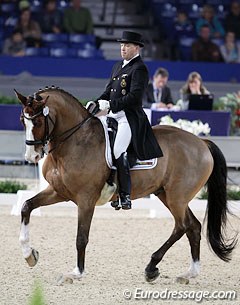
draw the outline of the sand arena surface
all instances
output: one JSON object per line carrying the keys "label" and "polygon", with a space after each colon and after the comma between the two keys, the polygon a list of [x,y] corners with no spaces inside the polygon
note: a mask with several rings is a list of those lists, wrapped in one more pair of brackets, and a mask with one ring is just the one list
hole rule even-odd
{"label": "sand arena surface", "polygon": [[[143,304],[198,304],[193,300],[147,300],[125,299],[122,292],[127,289],[133,293],[139,288],[145,291],[210,291],[208,292],[234,290],[238,293],[238,297],[235,301],[217,300],[204,301],[201,303],[214,304],[240,304],[239,276],[240,272],[240,245],[236,246],[231,263],[225,263],[219,259],[209,250],[204,234],[202,234],[201,251],[201,272],[199,277],[192,279],[188,285],[173,283],[176,276],[188,270],[190,259],[190,250],[188,241],[185,236],[169,250],[160,264],[160,276],[152,285],[144,281],[144,270],[152,253],[160,247],[168,238],[173,228],[173,220],[169,218],[159,218],[151,219],[146,217],[146,211],[137,210],[127,211],[116,211],[109,209],[97,209],[92,223],[89,242],[86,255],[86,273],[84,278],[71,284],[56,286],[58,276],[62,273],[67,273],[75,267],[76,255],[75,244],[77,220],[75,207],[47,207],[42,209],[42,217],[31,217],[30,234],[31,245],[40,252],[40,258],[38,264],[31,270],[23,258],[18,240],[20,227],[20,217],[10,216],[11,206],[0,206],[0,230],[1,234],[0,267],[1,272],[0,283],[0,305],[26,305],[31,294],[36,281],[40,281],[44,291],[46,305],[83,305]],[[232,230],[240,230],[240,220],[236,218],[231,218]],[[204,215],[200,212],[196,214],[201,221]]]}

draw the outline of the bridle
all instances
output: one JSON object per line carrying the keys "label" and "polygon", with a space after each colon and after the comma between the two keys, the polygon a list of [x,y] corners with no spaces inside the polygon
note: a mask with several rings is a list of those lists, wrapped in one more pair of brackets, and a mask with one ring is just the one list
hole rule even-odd
{"label": "bridle", "polygon": [[[90,116],[86,118],[81,122],[69,129],[58,135],[53,136],[55,135],[51,134],[53,133],[55,123],[49,114],[49,110],[48,106],[44,106],[41,110],[32,116],[31,117],[27,117],[22,110],[22,115],[25,119],[33,121],[36,118],[40,116],[44,116],[45,120],[45,130],[43,138],[38,140],[27,140],[25,141],[26,145],[42,145],[43,149],[43,154],[47,154],[50,153],[74,134],[80,128],[94,117],[94,113]],[[58,140],[57,144],[50,150],[48,152],[48,144],[53,141],[55,141]],[[51,133],[49,133],[49,119],[53,125],[53,128]]]}
{"label": "bridle", "polygon": [[47,112],[50,109],[46,106],[40,110],[40,111],[33,115],[34,116],[29,117],[25,115],[24,111],[22,111],[22,116],[26,119],[32,121],[38,117],[43,115],[45,119],[44,121],[45,129],[43,139],[35,140],[27,140],[25,141],[26,145],[31,145],[29,146],[38,145],[42,145],[44,148],[49,141],[51,137],[51,134],[49,134],[49,119],[54,126],[54,123],[52,119]]}

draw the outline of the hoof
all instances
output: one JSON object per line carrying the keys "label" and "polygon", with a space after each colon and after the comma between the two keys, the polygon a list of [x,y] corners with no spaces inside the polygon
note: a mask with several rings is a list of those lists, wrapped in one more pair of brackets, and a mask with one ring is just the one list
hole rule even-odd
{"label": "hoof", "polygon": [[160,274],[159,271],[159,269],[157,268],[155,268],[154,271],[150,272],[149,271],[145,271],[145,278],[147,282],[152,282],[158,278]]}
{"label": "hoof", "polygon": [[57,285],[59,286],[63,286],[65,284],[73,284],[73,281],[76,280],[81,280],[83,276],[83,274],[69,273],[65,275],[61,274],[57,280]]}
{"label": "hoof", "polygon": [[34,267],[37,263],[39,258],[39,252],[34,249],[32,249],[32,251],[29,257],[27,258],[25,258],[27,262],[30,267]]}
{"label": "hoof", "polygon": [[57,285],[59,286],[63,286],[65,284],[73,284],[73,277],[69,275],[62,275],[64,274],[60,275],[58,279],[57,280]]}
{"label": "hoof", "polygon": [[189,284],[189,279],[184,277],[177,277],[175,281],[176,283],[183,284],[187,284],[185,285]]}
{"label": "hoof", "polygon": [[119,204],[119,200],[114,200],[116,201],[112,201],[111,204],[112,207],[116,209],[114,210],[120,210],[121,208],[121,206]]}

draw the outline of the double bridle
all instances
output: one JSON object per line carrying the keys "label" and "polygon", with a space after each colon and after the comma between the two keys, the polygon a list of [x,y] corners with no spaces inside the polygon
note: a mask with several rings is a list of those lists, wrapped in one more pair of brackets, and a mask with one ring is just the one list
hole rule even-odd
{"label": "double bridle", "polygon": [[[26,116],[22,110],[22,115],[25,119],[33,121],[36,118],[40,116],[44,116],[45,120],[45,130],[44,134],[43,139],[37,140],[27,140],[25,141],[26,145],[42,145],[43,147],[43,153],[47,154],[50,153],[69,138],[79,129],[85,124],[93,118],[93,115],[90,116],[86,118],[81,122],[69,129],[58,135],[53,136],[55,135],[52,134],[54,129],[53,127],[51,134],[50,132],[49,134],[49,120],[50,120],[54,127],[55,124],[53,120],[49,114],[49,110],[48,106],[44,106],[39,112],[30,117]],[[52,149],[48,151],[48,144],[53,141],[59,140],[57,143]]]}

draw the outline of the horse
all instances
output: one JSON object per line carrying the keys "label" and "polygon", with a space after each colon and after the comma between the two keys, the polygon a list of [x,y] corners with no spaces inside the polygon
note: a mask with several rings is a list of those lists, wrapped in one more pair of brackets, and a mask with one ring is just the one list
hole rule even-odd
{"label": "horse", "polygon": [[[98,117],[91,114],[73,95],[55,86],[42,89],[27,97],[14,90],[23,107],[21,116],[26,132],[26,152],[25,157],[27,161],[36,163],[47,153],[42,172],[49,186],[35,196],[25,201],[21,210],[21,226],[19,239],[24,257],[30,267],[36,266],[39,256],[38,251],[30,247],[29,236],[29,224],[31,212],[36,208],[53,204],[62,201],[72,201],[77,205],[78,213],[78,222],[76,242],[77,256],[77,266],[65,277],[72,280],[81,278],[84,272],[85,252],[88,242],[89,232],[94,211],[97,202],[101,202],[101,195],[111,171],[106,161],[105,154],[106,143],[103,126]],[[171,213],[175,222],[173,230],[167,241],[156,251],[152,255],[145,269],[145,279],[150,282],[156,280],[160,273],[157,266],[171,246],[186,234],[190,245],[191,253],[191,260],[190,267],[185,274],[176,277],[177,281],[189,282],[190,278],[196,277],[200,272],[200,252],[201,224],[187,205],[203,187],[207,184],[208,200],[206,212],[207,232],[207,239],[212,250],[221,259],[227,262],[231,259],[231,254],[237,243],[236,235],[229,240],[225,233],[228,211],[226,195],[226,183],[227,169],[225,159],[220,149],[212,141],[200,138],[190,133],[175,127],[164,125],[153,126],[154,134],[163,152],[163,157],[158,158],[156,166],[152,169],[131,171],[131,200],[155,194]],[[117,194],[111,194],[107,201],[116,199]]]}

